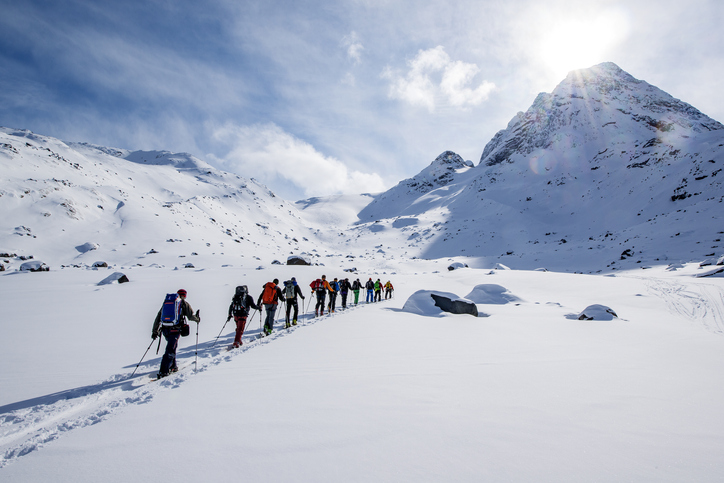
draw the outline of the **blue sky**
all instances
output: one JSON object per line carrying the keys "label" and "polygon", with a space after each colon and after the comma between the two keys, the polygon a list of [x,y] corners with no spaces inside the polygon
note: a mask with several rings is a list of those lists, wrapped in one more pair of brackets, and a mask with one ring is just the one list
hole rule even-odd
{"label": "blue sky", "polygon": [[348,1],[126,0],[120,2],[0,0],[0,126],[28,129],[68,141],[80,141],[122,148],[189,152],[223,169],[258,179],[289,200],[330,194],[381,191],[420,171],[446,149],[477,163],[485,145],[517,112],[526,110],[539,92],[550,92],[572,70],[611,60],[638,79],[642,79],[691,104],[717,120],[724,121],[724,98],[719,90],[724,69],[723,2],[718,0],[660,1],[627,0],[549,1],[500,0],[440,1],[352,0]]}

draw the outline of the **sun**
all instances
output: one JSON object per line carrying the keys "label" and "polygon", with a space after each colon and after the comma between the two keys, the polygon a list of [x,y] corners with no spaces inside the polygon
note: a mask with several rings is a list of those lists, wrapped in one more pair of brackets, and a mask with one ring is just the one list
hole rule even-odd
{"label": "sun", "polygon": [[536,47],[538,60],[557,78],[561,79],[573,70],[590,67],[596,64],[607,61],[614,61],[615,48],[625,39],[628,31],[628,17],[624,12],[616,10],[605,12],[599,12],[595,15],[581,15],[552,19],[545,29],[540,30],[540,37]]}

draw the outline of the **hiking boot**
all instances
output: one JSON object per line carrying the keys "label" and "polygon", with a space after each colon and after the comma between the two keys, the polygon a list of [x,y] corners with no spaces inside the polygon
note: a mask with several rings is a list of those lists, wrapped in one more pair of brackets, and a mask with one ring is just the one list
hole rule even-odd
{"label": "hiking boot", "polygon": [[178,372],[178,367],[175,367],[171,368],[169,372],[172,373]]}
{"label": "hiking boot", "polygon": [[158,374],[157,372],[157,379],[160,379],[168,376],[170,374],[168,373],[163,373],[159,372]]}
{"label": "hiking boot", "polygon": [[296,326],[297,325],[297,321],[296,319],[292,321],[292,325]]}
{"label": "hiking boot", "polygon": [[288,322],[286,322],[285,327],[286,328],[290,328],[291,326],[292,325]]}

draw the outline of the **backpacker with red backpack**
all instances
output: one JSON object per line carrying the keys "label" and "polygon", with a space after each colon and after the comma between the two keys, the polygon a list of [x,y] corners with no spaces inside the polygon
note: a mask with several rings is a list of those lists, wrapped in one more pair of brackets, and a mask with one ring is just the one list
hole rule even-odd
{"label": "backpacker with red backpack", "polygon": [[272,304],[277,304],[277,286],[273,282],[269,282],[264,285],[264,290],[262,296],[262,303],[267,305]]}
{"label": "backpacker with red backpack", "polygon": [[320,292],[325,290],[321,279],[317,279],[313,281],[310,284],[311,289],[316,292]]}

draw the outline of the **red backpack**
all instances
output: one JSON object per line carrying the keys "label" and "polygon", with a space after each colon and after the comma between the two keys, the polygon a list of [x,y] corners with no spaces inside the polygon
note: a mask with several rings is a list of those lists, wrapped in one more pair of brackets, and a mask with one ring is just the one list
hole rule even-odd
{"label": "red backpack", "polygon": [[310,283],[311,290],[318,291],[324,290],[323,284],[321,279],[317,279]]}
{"label": "red backpack", "polygon": [[264,287],[264,291],[262,297],[262,304],[274,304],[276,297],[276,285],[272,282],[268,282]]}

